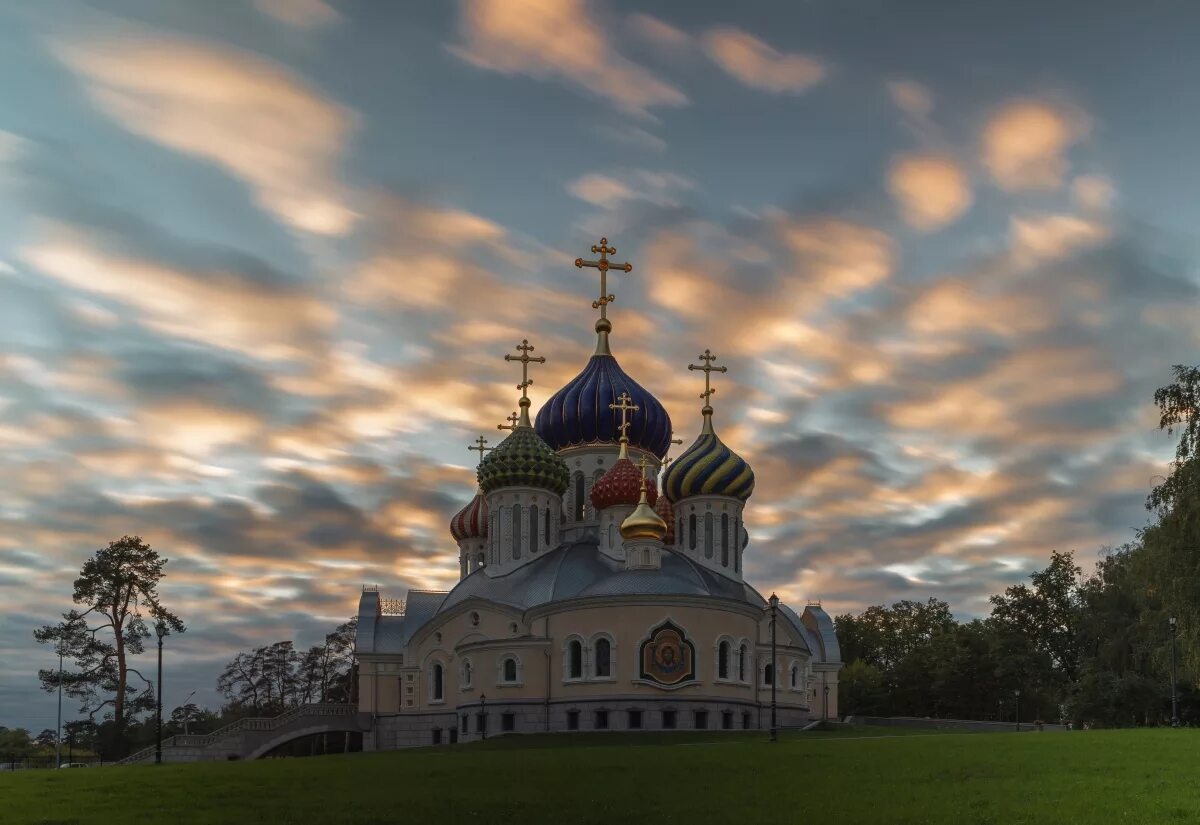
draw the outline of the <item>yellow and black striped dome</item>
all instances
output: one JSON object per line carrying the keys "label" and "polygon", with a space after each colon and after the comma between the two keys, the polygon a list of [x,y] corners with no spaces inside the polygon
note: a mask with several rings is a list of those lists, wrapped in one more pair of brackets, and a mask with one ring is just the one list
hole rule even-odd
{"label": "yellow and black striped dome", "polygon": [[755,480],[753,471],[748,463],[724,444],[712,429],[710,414],[706,414],[704,427],[699,437],[679,458],[672,463],[664,477],[662,491],[674,503],[690,497],[707,495],[732,497],[745,501],[753,492]]}

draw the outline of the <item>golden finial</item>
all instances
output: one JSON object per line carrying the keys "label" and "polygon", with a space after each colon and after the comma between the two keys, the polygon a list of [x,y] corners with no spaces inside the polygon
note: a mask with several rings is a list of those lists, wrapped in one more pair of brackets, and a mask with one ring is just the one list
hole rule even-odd
{"label": "golden finial", "polygon": [[647,493],[649,482],[645,476],[645,471],[648,465],[647,457],[643,454],[639,461],[642,477],[639,502],[631,513],[622,523],[619,528],[623,538],[627,540],[650,539],[662,542],[668,529],[664,520],[649,506]]}
{"label": "golden finial", "polygon": [[705,406],[701,409],[704,420],[702,434],[712,434],[711,418],[713,411],[709,398],[717,391],[710,386],[711,372],[718,372],[725,373],[729,369],[725,366],[716,367],[711,364],[716,358],[708,348],[698,358],[704,362],[703,365],[689,364],[687,369],[705,371],[705,391],[699,397],[705,400]]}
{"label": "golden finial", "polygon": [[600,318],[596,321],[595,329],[598,335],[596,354],[611,354],[608,345],[608,334],[611,330],[611,322],[607,320],[606,309],[607,305],[615,300],[615,296],[607,292],[607,273],[610,269],[630,272],[633,266],[629,263],[615,263],[608,260],[608,255],[616,254],[616,248],[608,246],[607,237],[601,239],[599,245],[592,245],[591,251],[599,256],[598,260],[588,261],[578,257],[575,261],[575,267],[580,268],[588,267],[598,269],[600,274],[600,296],[592,305],[594,309],[600,309]]}
{"label": "golden finial", "polygon": [[518,414],[514,411],[511,415],[504,420],[511,422],[507,425],[501,424],[496,426],[498,430],[515,430],[519,419]]}
{"label": "golden finial", "polygon": [[546,363],[546,358],[539,356],[535,357],[528,354],[536,348],[528,343],[528,339],[524,339],[516,348],[521,354],[520,355],[506,354],[504,360],[522,362],[522,381],[516,387],[523,392],[519,401],[520,415],[514,427],[531,427],[528,411],[531,402],[528,397],[527,389],[533,382],[528,375],[528,367],[531,362],[538,363]]}
{"label": "golden finial", "polygon": [[618,428],[621,434],[619,439],[620,449],[619,458],[628,458],[627,447],[628,442],[627,431],[631,423],[628,419],[627,413],[639,411],[640,407],[631,403],[631,399],[627,392],[623,391],[619,397],[617,403],[610,403],[609,408],[620,412],[621,422]]}

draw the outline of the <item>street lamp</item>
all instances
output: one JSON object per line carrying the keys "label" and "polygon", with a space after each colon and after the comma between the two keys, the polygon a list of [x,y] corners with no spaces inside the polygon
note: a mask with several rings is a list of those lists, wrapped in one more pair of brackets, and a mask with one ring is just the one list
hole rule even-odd
{"label": "street lamp", "polygon": [[1177,692],[1176,663],[1176,644],[1177,618],[1172,615],[1169,620],[1171,635],[1171,700],[1172,704],[1171,727],[1179,727]]}
{"label": "street lamp", "polygon": [[768,600],[770,616],[771,662],[770,666],[771,680],[771,715],[770,742],[776,742],[778,738],[777,715],[777,680],[778,682],[776,647],[776,620],[779,598],[773,592]]}
{"label": "street lamp", "polygon": [[155,764],[161,764],[162,760],[162,662],[163,640],[167,632],[167,626],[163,620],[159,619],[155,627],[158,643],[158,667],[156,713],[156,739]]}
{"label": "street lamp", "polygon": [[1015,708],[1016,730],[1018,733],[1020,730],[1019,700],[1021,693],[1020,689],[1014,689],[1015,703]]}
{"label": "street lamp", "polygon": [[62,723],[62,692],[63,670],[63,647],[64,641],[60,635],[58,647],[59,658],[58,681],[58,703],[56,737],[56,768],[61,768]]}
{"label": "street lamp", "polygon": [[486,694],[481,692],[480,697],[480,713],[478,725],[481,736],[485,741],[487,732],[486,717]]}

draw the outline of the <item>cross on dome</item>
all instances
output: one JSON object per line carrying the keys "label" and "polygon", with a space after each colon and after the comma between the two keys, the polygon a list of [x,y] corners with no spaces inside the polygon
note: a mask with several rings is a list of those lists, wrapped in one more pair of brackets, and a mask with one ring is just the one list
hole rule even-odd
{"label": "cross on dome", "polygon": [[[510,353],[505,355],[505,360],[511,362],[520,362],[522,366],[522,381],[516,387],[523,392],[519,402],[520,416],[514,427],[532,427],[528,414],[528,410],[531,403],[526,390],[534,382],[528,376],[529,363],[546,363],[546,358],[542,356],[529,356],[530,352],[534,351],[535,347],[529,344],[528,339],[523,339],[521,343],[515,347],[522,354],[518,356]],[[499,425],[501,429],[508,429]]]}
{"label": "cross on dome", "polygon": [[596,321],[595,329],[599,336],[596,354],[609,354],[607,335],[611,330],[611,322],[608,321],[606,311],[607,304],[615,301],[615,295],[608,293],[607,280],[607,273],[610,269],[631,272],[633,267],[629,262],[615,263],[608,260],[608,256],[616,253],[616,248],[608,246],[607,238],[603,237],[598,245],[592,245],[591,251],[599,256],[598,260],[592,261],[577,258],[574,265],[578,268],[596,268],[600,274],[600,296],[592,303],[593,309],[600,309],[600,318]]}
{"label": "cross on dome", "polygon": [[713,366],[712,363],[716,358],[707,347],[703,354],[698,358],[705,363],[701,365],[689,364],[688,369],[694,371],[703,371],[705,375],[705,390],[699,397],[705,400],[705,405],[701,412],[706,416],[711,416],[713,412],[709,398],[717,391],[711,385],[711,372],[725,373],[729,369],[725,366]]}
{"label": "cross on dome", "polygon": [[495,448],[486,446],[488,441],[481,435],[477,439],[474,446],[468,446],[468,449],[472,451],[478,451],[480,455],[480,461],[481,463],[485,452]]}
{"label": "cross on dome", "polygon": [[514,410],[505,420],[511,423],[507,425],[503,424],[497,425],[497,429],[502,430],[515,430],[519,420],[518,414]]}
{"label": "cross on dome", "polygon": [[617,403],[610,403],[609,408],[615,411],[619,411],[621,422],[618,428],[620,434],[621,452],[619,457],[625,457],[627,454],[626,446],[628,443],[627,431],[631,423],[628,419],[628,412],[635,412],[640,410],[640,406],[630,403],[631,399],[627,392],[623,392],[618,398]]}

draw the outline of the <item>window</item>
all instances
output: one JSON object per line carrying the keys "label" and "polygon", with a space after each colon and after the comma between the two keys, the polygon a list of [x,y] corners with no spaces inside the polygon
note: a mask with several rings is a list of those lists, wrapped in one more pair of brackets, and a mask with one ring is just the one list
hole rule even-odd
{"label": "window", "polygon": [[695,513],[689,514],[688,523],[688,550],[695,550],[697,543],[697,519]]}
{"label": "window", "polygon": [[632,730],[637,730],[642,728],[642,710],[630,710],[628,713],[628,728]]}
{"label": "window", "polygon": [[610,523],[607,528],[607,546],[611,548],[616,546],[615,537],[615,524]]}
{"label": "window", "polygon": [[469,717],[466,713],[461,716],[461,730],[463,734],[468,733],[469,727]]}
{"label": "window", "polygon": [[722,729],[727,730],[731,730],[733,727],[733,712],[727,710],[722,712]]}
{"label": "window", "polygon": [[477,732],[481,734],[485,733],[487,729],[487,714],[481,712],[476,714],[477,720]]}
{"label": "window", "polygon": [[435,663],[432,669],[431,692],[431,699],[434,701],[441,701],[444,699],[443,690],[443,666],[439,663]]}
{"label": "window", "polygon": [[603,637],[596,640],[594,648],[595,666],[595,676],[599,678],[607,678],[611,676],[611,644],[608,639]]}
{"label": "window", "polygon": [[544,512],[543,525],[543,535],[542,539],[543,543],[546,547],[550,547],[550,509],[548,506]]}
{"label": "window", "polygon": [[728,567],[730,559],[729,556],[729,517],[727,513],[721,515],[721,563],[723,567]]}
{"label": "window", "polygon": [[663,729],[676,729],[676,710],[664,710],[662,713],[662,725]]}
{"label": "window", "polygon": [[461,687],[466,688],[471,687],[472,682],[473,668],[470,659],[462,659],[462,683]]}
{"label": "window", "polygon": [[568,730],[579,730],[579,722],[580,712],[577,710],[569,710],[567,713],[567,726]]}
{"label": "window", "polygon": [[458,742],[458,730],[453,727],[448,727],[449,739],[449,744],[453,745]]}
{"label": "window", "polygon": [[507,712],[502,714],[502,731],[507,732],[511,732],[515,730],[515,713]]}
{"label": "window", "polygon": [[738,679],[743,682],[746,681],[746,667],[748,651],[746,644],[742,644],[739,648],[738,655]]}
{"label": "window", "polygon": [[514,683],[518,681],[517,666],[516,660],[512,657],[507,657],[503,663],[503,681],[509,683]]}
{"label": "window", "polygon": [[713,535],[714,525],[713,513],[709,512],[705,514],[704,523],[704,552],[705,558],[710,559],[713,557],[714,547]]}
{"label": "window", "polygon": [[676,534],[676,542],[681,544],[684,534],[684,524],[683,517],[681,514],[678,518],[678,522]]}
{"label": "window", "polygon": [[609,712],[606,710],[596,710],[594,724],[596,730],[604,730],[609,728]]}
{"label": "window", "polygon": [[584,494],[584,477],[582,472],[576,472],[574,478],[574,517],[575,521],[580,521],[584,520],[586,509],[586,504]]}
{"label": "window", "polygon": [[726,641],[722,641],[719,646],[718,651],[718,679],[730,679],[729,674],[730,644]]}
{"label": "window", "polygon": [[580,641],[576,640],[572,640],[568,645],[568,678],[575,679],[581,679],[583,675],[583,668],[582,645]]}
{"label": "window", "polygon": [[512,509],[512,558],[515,560],[521,558],[522,531],[521,517],[521,508],[515,505]]}
{"label": "window", "polygon": [[747,730],[751,728],[751,714],[748,712],[744,712],[742,715],[742,723],[743,729],[747,729]]}
{"label": "window", "polygon": [[734,566],[735,572],[740,572],[740,563],[742,547],[742,522],[740,516],[735,519],[734,538]]}
{"label": "window", "polygon": [[442,728],[434,728],[432,731],[432,745],[440,745],[442,742]]}
{"label": "window", "polygon": [[538,550],[539,507],[535,506],[531,506],[529,513],[529,532],[530,550],[531,554],[536,554]]}
{"label": "window", "polygon": [[707,729],[708,725],[708,712],[705,710],[696,710],[694,713],[694,728],[700,730]]}
{"label": "window", "polygon": [[764,666],[763,675],[763,684],[766,686],[771,686],[774,682],[774,664],[768,663]]}
{"label": "window", "polygon": [[799,670],[798,665],[793,664],[790,670],[790,686],[792,690],[797,689],[798,685]]}

